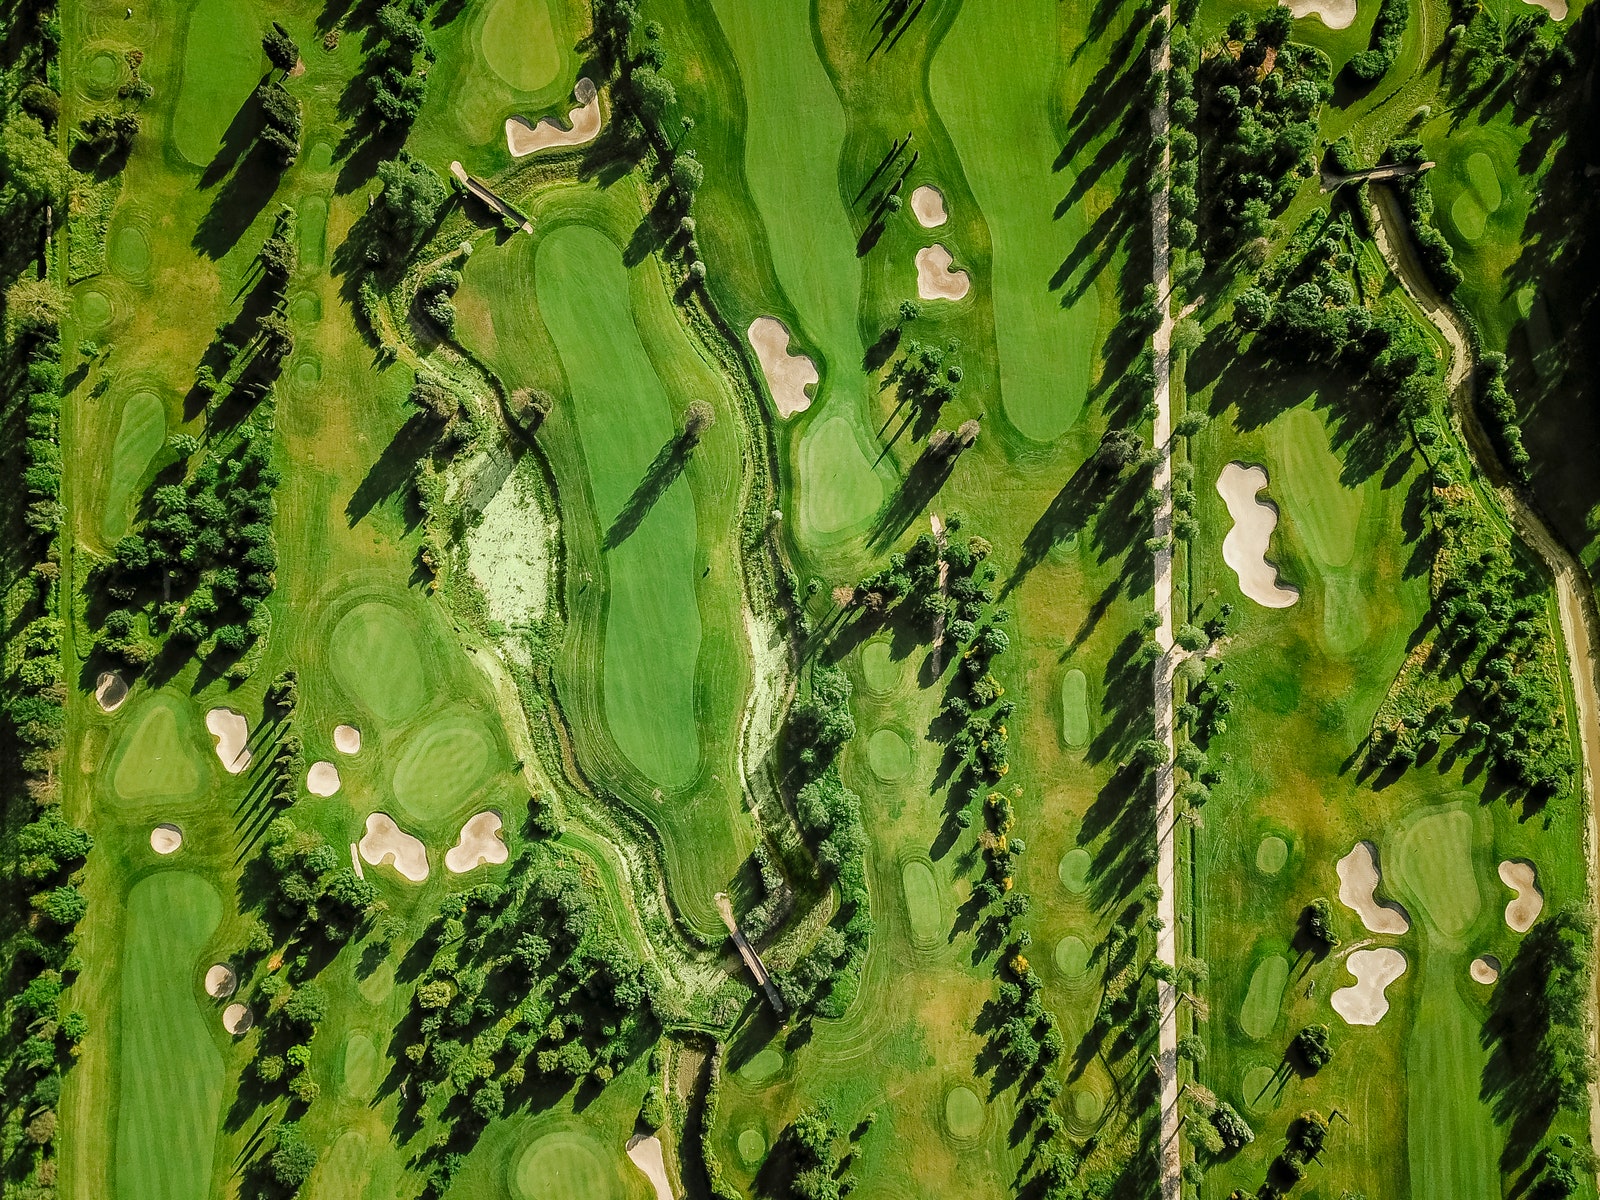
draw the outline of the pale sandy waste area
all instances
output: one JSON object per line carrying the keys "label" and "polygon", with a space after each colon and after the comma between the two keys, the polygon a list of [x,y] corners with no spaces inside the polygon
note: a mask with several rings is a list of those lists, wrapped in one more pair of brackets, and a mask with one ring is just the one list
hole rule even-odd
{"label": "pale sandy waste area", "polygon": [[1395,935],[1409,932],[1410,922],[1406,910],[1394,901],[1376,901],[1375,891],[1381,881],[1377,847],[1370,840],[1357,841],[1350,852],[1336,863],[1336,872],[1340,880],[1339,901],[1359,915],[1365,927],[1372,933]]}
{"label": "pale sandy waste area", "polygon": [[243,715],[229,708],[217,707],[207,712],[206,723],[208,731],[218,739],[215,749],[226,770],[231,774],[238,774],[247,768],[251,760],[251,754],[247,748],[248,732],[248,723]]}
{"label": "pale sandy waste area", "polygon": [[1287,0],[1287,6],[1293,16],[1297,19],[1313,16],[1319,17],[1327,28],[1334,30],[1343,30],[1352,24],[1357,14],[1357,0]]}
{"label": "pale sandy waste area", "polygon": [[362,742],[360,729],[350,725],[340,724],[333,731],[333,744],[339,753],[347,755],[354,755],[360,752]]}
{"label": "pale sandy waste area", "polygon": [[546,148],[580,146],[594,140],[601,128],[600,104],[597,86],[589,78],[580,78],[574,89],[574,97],[580,107],[569,110],[566,128],[554,117],[545,117],[535,126],[522,117],[508,117],[505,126],[508,148],[513,157],[523,157]]}
{"label": "pale sandy waste area", "polygon": [[1491,985],[1497,982],[1500,974],[1501,966],[1499,959],[1493,955],[1482,955],[1473,960],[1469,968],[1469,974],[1475,982],[1485,985]]}
{"label": "pale sandy waste area", "polygon": [[1498,872],[1501,881],[1515,892],[1516,896],[1506,907],[1504,916],[1507,925],[1517,933],[1526,933],[1538,918],[1543,908],[1544,899],[1536,881],[1536,870],[1534,864],[1524,859],[1514,859],[1500,862]]}
{"label": "pale sandy waste area", "polygon": [[325,797],[334,795],[340,790],[341,780],[336,765],[327,761],[319,761],[312,764],[308,772],[306,788],[313,795]]}
{"label": "pale sandy waste area", "polygon": [[813,399],[805,390],[819,381],[819,374],[813,361],[805,355],[789,353],[790,333],[781,320],[763,316],[753,321],[747,331],[747,337],[756,354],[779,414],[786,418],[808,408]]}
{"label": "pale sandy waste area", "polygon": [[366,822],[366,831],[359,844],[360,854],[367,864],[376,866],[390,864],[404,878],[416,884],[425,881],[429,871],[425,847],[418,838],[401,830],[388,814],[379,812],[369,815]]}
{"label": "pale sandy waste area", "polygon": [[1355,985],[1336,990],[1330,997],[1330,1003],[1335,1012],[1350,1025],[1375,1026],[1390,1008],[1385,992],[1388,985],[1403,975],[1407,967],[1406,956],[1397,949],[1381,947],[1354,951],[1346,958],[1346,968],[1357,981]]}
{"label": "pale sandy waste area", "polygon": [[649,1180],[653,1186],[656,1200],[674,1200],[665,1166],[662,1146],[657,1136],[653,1134],[646,1135],[641,1133],[630,1138],[625,1147],[629,1159]]}
{"label": "pale sandy waste area", "polygon": [[253,1015],[251,1011],[246,1005],[239,1003],[231,1003],[224,1009],[222,1020],[225,1030],[235,1036],[240,1036],[249,1030],[253,1025]]}
{"label": "pale sandy waste area", "polygon": [[1257,499],[1257,494],[1268,485],[1268,475],[1263,467],[1234,461],[1224,467],[1215,487],[1226,503],[1234,523],[1223,542],[1223,560],[1237,575],[1243,594],[1266,608],[1281,609],[1295,604],[1299,598],[1299,589],[1279,583],[1276,568],[1265,558],[1269,540],[1279,518],[1276,505]]}
{"label": "pale sandy waste area", "polygon": [[947,249],[940,243],[918,250],[915,260],[918,278],[918,294],[922,300],[959,300],[966,296],[970,289],[970,278],[967,272],[953,267],[953,258]]}
{"label": "pale sandy waste area", "polygon": [[207,995],[215,999],[223,999],[232,995],[237,987],[236,973],[226,964],[218,963],[208,968],[204,984]]}
{"label": "pale sandy waste area", "polygon": [[1554,21],[1564,21],[1568,15],[1569,7],[1568,0],[1524,0],[1527,4],[1543,8]]}
{"label": "pale sandy waste area", "polygon": [[944,224],[948,219],[943,195],[939,189],[929,185],[921,185],[914,190],[911,197],[911,206],[913,213],[919,224],[925,228],[935,228]]}
{"label": "pale sandy waste area", "polygon": [[162,855],[169,855],[175,852],[181,847],[183,839],[181,831],[175,824],[163,823],[153,827],[150,836],[150,845],[155,852]]}
{"label": "pale sandy waste area", "polygon": [[492,811],[483,811],[471,817],[462,828],[458,841],[445,855],[446,870],[461,875],[481,865],[504,863],[508,857],[508,850],[501,836],[503,825],[500,815]]}
{"label": "pale sandy waste area", "polygon": [[114,671],[106,671],[98,676],[94,697],[104,713],[115,712],[125,701],[129,693],[128,685],[119,673]]}
{"label": "pale sandy waste area", "polygon": [[352,867],[358,878],[364,879],[364,872],[363,865],[360,858],[357,843],[353,842],[349,845]]}

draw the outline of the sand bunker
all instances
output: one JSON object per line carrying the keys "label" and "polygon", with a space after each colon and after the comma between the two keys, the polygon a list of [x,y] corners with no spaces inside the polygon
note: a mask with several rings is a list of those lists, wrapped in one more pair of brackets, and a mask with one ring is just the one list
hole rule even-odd
{"label": "sand bunker", "polygon": [[115,711],[126,701],[129,691],[128,685],[118,672],[108,671],[100,674],[96,682],[95,698],[103,712],[110,713]]}
{"label": "sand bunker", "polygon": [[635,1166],[648,1178],[654,1189],[656,1200],[674,1200],[664,1163],[663,1149],[658,1137],[654,1135],[636,1134],[626,1142],[626,1153]]}
{"label": "sand bunker", "polygon": [[1287,0],[1287,4],[1293,16],[1297,19],[1316,15],[1330,30],[1343,30],[1352,24],[1357,13],[1357,0]]}
{"label": "sand bunker", "polygon": [[1358,841],[1349,853],[1337,862],[1336,871],[1340,880],[1339,901],[1358,914],[1366,928],[1373,933],[1395,935],[1409,932],[1410,924],[1408,914],[1402,906],[1392,901],[1377,902],[1374,893],[1381,880],[1377,848],[1371,841]]}
{"label": "sand bunker", "polygon": [[227,1006],[223,1011],[222,1022],[226,1031],[235,1036],[244,1035],[253,1025],[253,1015],[251,1011],[246,1005],[239,1003],[234,1003]]}
{"label": "sand bunker", "polygon": [[1350,1025],[1376,1025],[1390,1008],[1384,989],[1405,972],[1407,965],[1405,955],[1397,949],[1384,947],[1353,951],[1346,960],[1346,967],[1358,982],[1354,986],[1338,989],[1330,996],[1330,1005]]}
{"label": "sand bunker", "polygon": [[507,119],[505,128],[509,151],[513,157],[521,158],[546,148],[580,146],[594,140],[601,128],[601,113],[597,87],[589,78],[580,78],[574,89],[574,97],[580,106],[569,111],[566,127],[555,117],[546,117],[533,126],[526,119],[516,116]]}
{"label": "sand bunker", "polygon": [[504,863],[508,857],[508,850],[501,836],[502,820],[498,812],[484,811],[472,816],[462,828],[457,844],[446,853],[445,862],[448,871],[459,874],[469,871],[481,865]]}
{"label": "sand bunker", "polygon": [[1268,485],[1268,475],[1263,467],[1234,461],[1224,467],[1216,486],[1226,503],[1234,523],[1223,542],[1223,560],[1237,575],[1241,592],[1264,607],[1279,609],[1294,605],[1299,597],[1299,589],[1279,584],[1276,569],[1265,557],[1269,541],[1278,519],[1276,505],[1257,499],[1257,494]]}
{"label": "sand bunker", "polygon": [[1491,985],[1497,982],[1500,974],[1501,966],[1499,959],[1493,955],[1483,955],[1474,959],[1469,968],[1469,974],[1475,982],[1485,985]]}
{"label": "sand bunker", "polygon": [[756,354],[779,414],[785,418],[808,409],[813,399],[805,390],[818,382],[819,374],[813,361],[807,355],[789,354],[790,334],[783,322],[771,317],[759,317],[748,327],[747,336]]}
{"label": "sand bunker", "polygon": [[232,995],[237,988],[237,978],[235,972],[226,964],[219,963],[211,966],[206,974],[204,984],[207,995],[215,999],[223,999]]}
{"label": "sand bunker", "polygon": [[915,259],[918,276],[918,294],[922,300],[960,300],[970,291],[970,276],[963,270],[954,268],[952,256],[942,244],[937,243],[918,251]]}
{"label": "sand bunker", "polygon": [[429,871],[425,847],[418,838],[401,830],[389,815],[380,812],[369,815],[366,822],[366,831],[359,844],[360,856],[371,866],[390,864],[404,878],[416,884],[426,880]]}
{"label": "sand bunker", "polygon": [[209,710],[206,719],[207,730],[217,739],[216,751],[226,770],[231,774],[238,774],[248,767],[252,756],[247,748],[248,724],[243,715],[229,708],[218,707]]}
{"label": "sand bunker", "polygon": [[1523,933],[1530,929],[1542,911],[1544,899],[1536,881],[1536,869],[1533,863],[1524,859],[1514,859],[1501,862],[1498,869],[1499,877],[1503,883],[1518,894],[1505,908],[1505,921],[1514,932]]}
{"label": "sand bunker", "polygon": [[155,852],[162,855],[169,855],[177,851],[183,843],[182,831],[176,825],[164,823],[153,828],[150,835],[150,845]]}
{"label": "sand bunker", "polygon": [[1550,16],[1554,20],[1559,22],[1565,20],[1568,14],[1569,6],[1568,0],[1524,0],[1528,4],[1543,8]]}
{"label": "sand bunker", "polygon": [[326,761],[319,761],[312,764],[308,772],[306,789],[314,795],[326,797],[336,794],[340,789],[341,781],[338,771],[333,763]]}
{"label": "sand bunker", "polygon": [[925,228],[937,228],[949,219],[941,190],[928,185],[921,185],[914,190],[911,197],[911,208],[919,224]]}
{"label": "sand bunker", "polygon": [[360,752],[362,742],[360,730],[353,726],[341,724],[336,727],[333,734],[333,742],[336,750],[342,754],[349,755],[354,755]]}

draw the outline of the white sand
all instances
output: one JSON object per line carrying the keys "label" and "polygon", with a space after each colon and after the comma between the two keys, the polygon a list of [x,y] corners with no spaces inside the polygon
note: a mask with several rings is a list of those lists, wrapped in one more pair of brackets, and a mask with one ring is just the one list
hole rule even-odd
{"label": "white sand", "polygon": [[246,747],[248,736],[248,724],[245,717],[237,711],[224,707],[210,709],[206,718],[207,729],[217,740],[216,751],[226,770],[231,774],[238,774],[248,767],[251,760],[251,753]]}
{"label": "white sand", "polygon": [[118,672],[110,671],[99,674],[96,685],[95,698],[104,713],[115,712],[126,701],[129,691],[128,685]]}
{"label": "white sand", "polygon": [[1491,985],[1497,982],[1500,974],[1501,966],[1499,959],[1493,955],[1483,955],[1474,959],[1469,968],[1469,974],[1475,982],[1485,985]]}
{"label": "white sand", "polygon": [[349,845],[352,866],[354,871],[358,878],[364,879],[364,870],[359,855],[357,843],[353,842]]}
{"label": "white sand", "polygon": [[1503,883],[1517,893],[1515,898],[1507,905],[1504,914],[1507,925],[1516,933],[1525,933],[1539,917],[1543,907],[1544,899],[1536,881],[1536,869],[1533,863],[1524,859],[1514,859],[1501,862],[1498,869],[1499,876]]}
{"label": "white sand", "polygon": [[235,1036],[240,1036],[253,1027],[253,1015],[251,1011],[246,1005],[239,1003],[232,1003],[225,1007],[222,1018],[222,1022],[226,1031]]}
{"label": "white sand", "polygon": [[1354,986],[1338,989],[1330,997],[1330,1005],[1348,1025],[1375,1026],[1390,1008],[1385,992],[1387,986],[1402,975],[1407,967],[1406,957],[1401,951],[1386,947],[1353,951],[1346,960],[1346,968],[1357,981]]}
{"label": "white sand", "polygon": [[966,271],[952,267],[953,260],[948,250],[940,243],[918,250],[915,261],[918,277],[918,294],[922,300],[959,300],[966,296],[970,289],[970,278]]}
{"label": "white sand", "polygon": [[1404,934],[1411,929],[1408,914],[1402,906],[1392,901],[1377,902],[1374,893],[1381,880],[1377,848],[1372,842],[1364,840],[1356,843],[1350,852],[1336,863],[1336,872],[1340,880],[1339,901],[1358,914],[1366,928],[1373,933],[1395,935]]}
{"label": "white sand", "polygon": [[537,125],[531,125],[526,119],[516,116],[506,119],[505,128],[509,151],[513,157],[520,158],[546,148],[579,146],[595,140],[601,128],[600,102],[596,85],[589,78],[580,78],[574,89],[574,97],[580,106],[569,111],[567,126],[554,117],[543,118]]}
{"label": "white sand", "polygon": [[232,995],[237,987],[236,973],[226,964],[218,963],[209,967],[204,984],[207,995],[215,999],[223,999]]}
{"label": "white sand", "polygon": [[626,1144],[626,1152],[630,1160],[649,1180],[653,1186],[656,1200],[675,1200],[665,1168],[662,1144],[656,1135],[635,1134]]}
{"label": "white sand", "polygon": [[1341,30],[1349,27],[1353,22],[1357,13],[1357,0],[1285,0],[1292,14],[1296,19],[1317,15],[1330,30]]}
{"label": "white sand", "polygon": [[445,855],[445,864],[448,871],[459,875],[482,865],[504,863],[508,857],[508,850],[501,836],[503,825],[500,815],[493,811],[483,811],[471,817],[462,828],[458,841]]}
{"label": "white sand", "polygon": [[153,828],[150,835],[150,845],[155,852],[162,855],[169,855],[175,852],[181,847],[183,839],[181,830],[174,824],[162,823]]}
{"label": "white sand", "polygon": [[325,797],[334,795],[340,790],[341,780],[336,765],[327,761],[319,761],[312,764],[309,769],[306,783],[307,789],[311,794]]}
{"label": "white sand", "polygon": [[1293,605],[1299,598],[1299,589],[1279,583],[1276,568],[1265,558],[1268,544],[1278,518],[1277,506],[1257,498],[1257,494],[1268,485],[1268,475],[1263,467],[1233,461],[1224,467],[1216,486],[1226,503],[1234,523],[1223,542],[1223,560],[1237,575],[1241,592],[1264,607],[1279,609]]}
{"label": "white sand", "polygon": [[418,838],[401,830],[390,816],[380,812],[369,815],[366,822],[366,831],[359,844],[360,856],[370,865],[392,865],[401,876],[414,883],[425,882],[429,871],[425,847]]}
{"label": "white sand", "polygon": [[335,748],[339,753],[347,755],[359,754],[362,744],[361,731],[352,725],[341,724],[336,727],[333,733],[333,741]]}
{"label": "white sand", "polygon": [[1559,22],[1565,20],[1568,14],[1569,8],[1568,0],[1524,0],[1525,3],[1543,8],[1550,16],[1554,20]]}
{"label": "white sand", "polygon": [[779,414],[785,418],[808,409],[813,399],[805,390],[819,381],[819,374],[813,361],[807,356],[787,352],[791,342],[789,331],[783,322],[771,317],[759,317],[748,327],[747,336],[756,354]]}
{"label": "white sand", "polygon": [[911,197],[911,208],[919,224],[925,228],[935,228],[941,226],[949,219],[942,192],[933,186],[921,185],[914,190]]}

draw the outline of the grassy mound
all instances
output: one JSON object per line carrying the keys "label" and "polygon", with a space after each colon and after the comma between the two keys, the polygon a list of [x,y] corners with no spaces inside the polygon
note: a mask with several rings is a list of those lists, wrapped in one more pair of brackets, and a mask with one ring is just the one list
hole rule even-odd
{"label": "grassy mound", "polygon": [[561,57],[557,47],[549,9],[545,0],[491,0],[478,32],[478,47],[486,66],[508,86],[519,91],[537,91],[551,83],[559,72]]}
{"label": "grassy mound", "polygon": [[1081,895],[1087,892],[1092,861],[1089,851],[1082,847],[1077,847],[1064,854],[1058,865],[1058,877],[1062,885],[1073,895]]}
{"label": "grassy mound", "polygon": [[944,1107],[944,1127],[951,1137],[959,1141],[972,1141],[982,1133],[985,1119],[985,1106],[981,1098],[970,1088],[964,1085],[957,1085],[946,1093]]}
{"label": "grassy mound", "polygon": [[194,166],[207,166],[217,154],[226,135],[262,75],[263,59],[259,41],[263,24],[254,8],[243,0],[199,0],[190,13],[186,35],[182,80],[172,118],[171,138],[178,151]]}
{"label": "grassy mound", "polygon": [[1082,670],[1074,668],[1067,671],[1063,676],[1060,690],[1062,739],[1069,748],[1081,749],[1087,746],[1091,733],[1087,694],[1087,678]]}
{"label": "grassy mound", "polygon": [[1090,950],[1084,940],[1076,935],[1069,935],[1059,940],[1053,952],[1053,961],[1058,971],[1069,981],[1080,978],[1087,970],[1090,960]]}
{"label": "grassy mound", "polygon": [[902,886],[913,943],[922,948],[931,948],[941,943],[943,932],[943,921],[940,900],[940,889],[929,864],[919,859],[913,859],[904,863],[901,870]]}
{"label": "grassy mound", "polygon": [[912,761],[912,751],[904,736],[894,729],[879,729],[870,736],[867,747],[869,765],[874,775],[886,782],[894,782],[904,778],[910,772]]}
{"label": "grassy mound", "polygon": [[478,720],[464,715],[447,717],[429,723],[413,739],[394,770],[393,791],[400,806],[412,820],[428,824],[448,814],[471,796],[487,777],[492,760],[493,743]]}
{"label": "grassy mound", "polygon": [[381,1056],[370,1037],[365,1032],[357,1031],[351,1033],[346,1039],[342,1049],[342,1086],[345,1096],[354,1101],[365,1102],[371,1099],[382,1070]]}
{"label": "grassy mound", "polygon": [[1239,1019],[1240,1025],[1249,1037],[1259,1041],[1270,1033],[1277,1023],[1289,972],[1289,962],[1282,954],[1272,954],[1258,962],[1252,974],[1246,996],[1240,1008]]}
{"label": "grassy mound", "polygon": [[531,1143],[516,1160],[511,1181],[513,1195],[525,1200],[603,1200],[630,1195],[633,1191],[620,1173],[626,1162],[620,1151],[609,1153],[587,1132],[566,1126],[544,1134]]}
{"label": "grassy mound", "polygon": [[1268,876],[1276,876],[1286,863],[1288,856],[1288,845],[1282,837],[1270,834],[1263,837],[1258,847],[1255,860],[1257,870]]}
{"label": "grassy mound", "polygon": [[206,761],[207,742],[202,742],[196,710],[181,699],[156,691],[134,712],[129,715],[111,775],[111,791],[116,798],[135,803],[157,799],[177,802],[192,799],[209,773],[202,771],[200,764]]}
{"label": "grassy mound", "polygon": [[114,308],[110,297],[103,291],[97,288],[85,288],[75,293],[74,312],[77,319],[86,331],[99,331],[110,323],[114,314]]}
{"label": "grassy mound", "polygon": [[412,715],[422,704],[427,687],[412,627],[399,610],[384,601],[365,601],[341,616],[333,631],[328,657],[336,680],[349,693],[383,720],[400,721]]}
{"label": "grassy mound", "polygon": [[138,391],[125,401],[113,452],[101,523],[101,533],[108,544],[116,542],[127,532],[134,492],[166,438],[166,411],[161,398],[151,391]]}
{"label": "grassy mound", "polygon": [[892,658],[892,644],[889,638],[877,638],[866,643],[860,654],[861,670],[866,689],[877,695],[886,695],[897,688],[902,678],[902,664]]}

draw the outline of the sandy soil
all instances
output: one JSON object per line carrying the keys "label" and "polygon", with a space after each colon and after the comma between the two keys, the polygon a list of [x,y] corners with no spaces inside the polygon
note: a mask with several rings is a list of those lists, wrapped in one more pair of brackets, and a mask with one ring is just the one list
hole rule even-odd
{"label": "sandy soil", "polygon": [[401,830],[388,814],[379,812],[369,815],[366,822],[366,831],[359,844],[360,856],[370,865],[378,866],[388,863],[403,877],[414,884],[427,880],[429,870],[425,847],[418,838]]}
{"label": "sandy soil", "polygon": [[1276,609],[1289,607],[1298,601],[1299,589],[1279,583],[1276,568],[1265,558],[1269,540],[1279,518],[1276,505],[1257,499],[1257,494],[1268,485],[1268,474],[1262,466],[1231,462],[1225,466],[1216,486],[1226,503],[1235,524],[1223,540],[1223,559],[1238,577],[1241,591],[1249,598],[1265,607]]}
{"label": "sandy soil", "polygon": [[104,713],[114,712],[125,702],[129,693],[128,685],[118,672],[108,671],[100,674],[96,682],[95,698]]}
{"label": "sandy soil", "polygon": [[334,795],[340,790],[341,780],[336,765],[327,761],[319,761],[312,764],[308,772],[306,788],[313,795],[325,797]]}
{"label": "sandy soil", "polygon": [[544,118],[535,126],[522,117],[508,117],[505,126],[508,148],[513,157],[521,158],[546,148],[580,146],[594,140],[601,128],[601,113],[597,87],[589,78],[580,78],[574,89],[574,97],[580,106],[569,111],[567,127],[551,116]]}
{"label": "sandy soil", "polygon": [[1374,893],[1381,880],[1377,848],[1371,841],[1358,841],[1347,855],[1337,862],[1336,871],[1340,880],[1339,901],[1358,914],[1368,931],[1380,934],[1399,935],[1410,931],[1410,922],[1406,910],[1394,901],[1377,902]]}
{"label": "sandy soil", "polygon": [[245,1005],[240,1003],[231,1003],[224,1009],[222,1020],[225,1030],[235,1036],[240,1036],[247,1032],[254,1024],[252,1011]]}
{"label": "sandy soil", "polygon": [[217,963],[208,968],[204,984],[207,995],[215,999],[223,999],[232,995],[238,986],[235,972],[227,964]]}
{"label": "sandy soil", "polygon": [[251,754],[247,747],[248,733],[248,723],[243,715],[229,708],[219,707],[209,710],[206,719],[207,730],[218,739],[215,749],[227,772],[237,775],[247,768],[251,760]]}
{"label": "sandy soil", "polygon": [[921,185],[914,190],[911,197],[911,208],[919,224],[925,228],[935,228],[943,225],[949,219],[942,193],[939,189],[928,185]]}
{"label": "sandy soil", "polygon": [[175,852],[181,847],[183,840],[181,830],[175,824],[163,823],[153,828],[150,835],[150,845],[155,852],[162,855],[169,855]]}
{"label": "sandy soil", "polygon": [[335,727],[333,734],[333,742],[336,750],[342,754],[349,755],[354,755],[360,752],[362,741],[360,730],[353,726],[342,724]]}
{"label": "sandy soil", "polygon": [[665,1167],[662,1145],[656,1135],[635,1134],[626,1144],[626,1153],[635,1166],[650,1180],[655,1192],[656,1200],[674,1200],[673,1194]]}
{"label": "sandy soil", "polygon": [[808,356],[789,353],[790,334],[783,322],[771,317],[759,317],[748,327],[747,336],[757,356],[780,416],[785,418],[808,409],[813,399],[805,390],[819,381],[819,374],[813,361]]}
{"label": "sandy soil", "polygon": [[1347,28],[1352,24],[1357,13],[1357,0],[1287,0],[1287,4],[1293,16],[1298,19],[1310,16],[1318,16],[1329,29],[1340,30]]}
{"label": "sandy soil", "polygon": [[1390,1008],[1385,992],[1387,986],[1402,975],[1407,967],[1406,957],[1401,951],[1386,947],[1353,951],[1346,960],[1346,967],[1358,982],[1353,986],[1339,989],[1332,993],[1329,1004],[1350,1025],[1376,1025]]}
{"label": "sandy soil", "polygon": [[1469,968],[1469,974],[1475,982],[1486,985],[1491,985],[1497,982],[1500,974],[1501,966],[1499,959],[1493,955],[1483,955],[1474,959]]}
{"label": "sandy soil", "polygon": [[918,294],[922,300],[959,300],[966,296],[970,289],[970,278],[966,271],[952,267],[953,260],[948,250],[940,243],[918,250],[915,261],[918,277]]}
{"label": "sandy soil", "polygon": [[1518,894],[1507,906],[1504,914],[1507,925],[1516,933],[1524,933],[1532,927],[1542,911],[1544,899],[1536,881],[1536,867],[1526,859],[1515,859],[1501,862],[1498,869],[1499,877],[1503,883]]}
{"label": "sandy soil", "polygon": [[465,873],[481,865],[504,863],[508,857],[508,850],[501,836],[502,820],[498,812],[484,811],[472,816],[462,828],[457,844],[446,853],[445,864],[448,871],[459,874]]}

